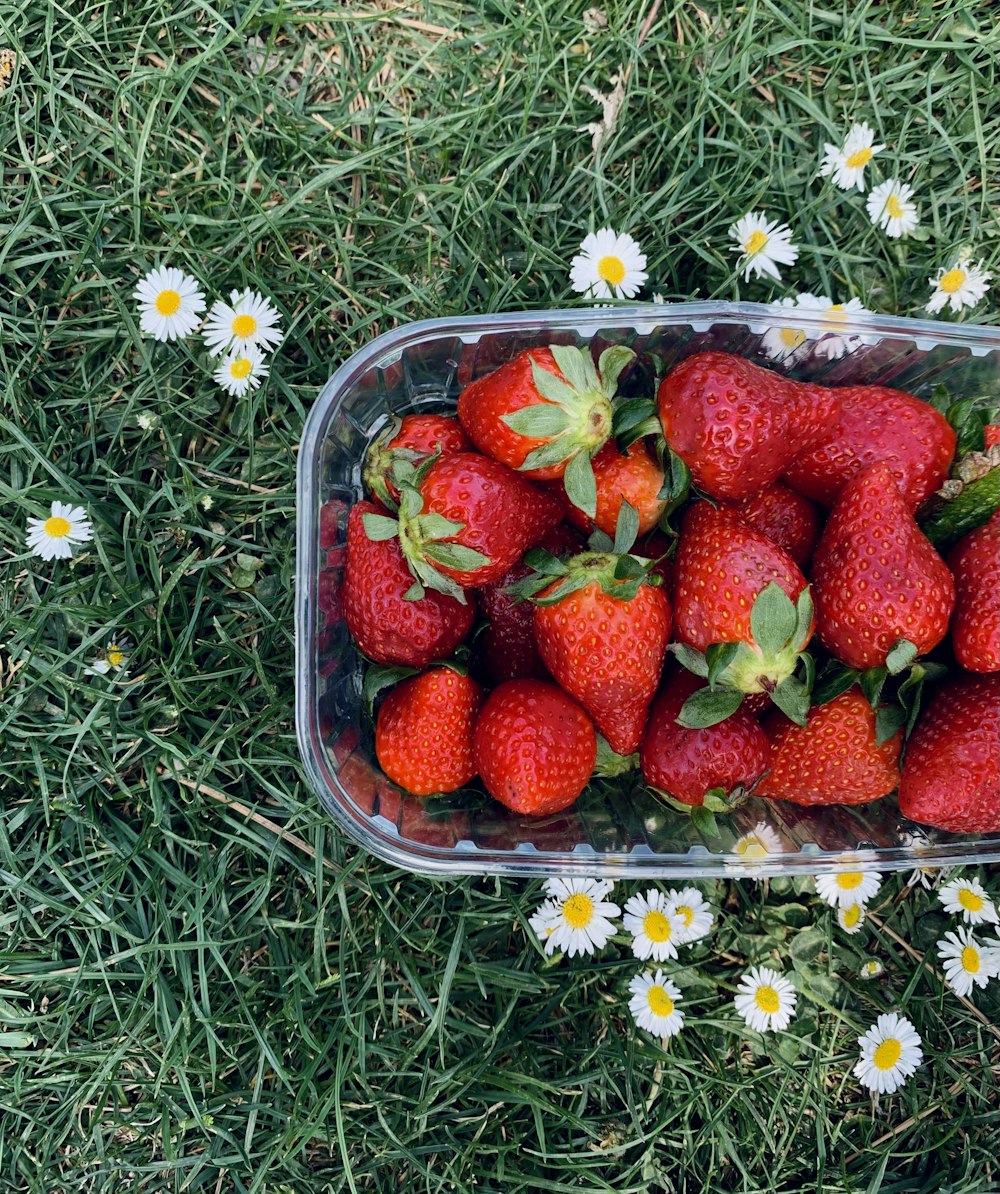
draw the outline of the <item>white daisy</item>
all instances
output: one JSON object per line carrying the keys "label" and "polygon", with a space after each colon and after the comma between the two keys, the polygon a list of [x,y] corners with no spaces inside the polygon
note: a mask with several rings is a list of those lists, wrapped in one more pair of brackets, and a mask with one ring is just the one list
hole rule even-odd
{"label": "white daisy", "polygon": [[922,1061],[921,1039],[910,1022],[904,1017],[894,1012],[878,1016],[876,1023],[858,1040],[860,1047],[860,1058],[853,1071],[861,1083],[877,1093],[891,1093],[898,1089],[915,1071]]}
{"label": "white daisy", "polygon": [[912,201],[913,190],[910,186],[895,179],[891,179],[872,189],[867,198],[866,205],[871,222],[885,230],[887,236],[896,239],[912,231],[919,223],[916,206]]}
{"label": "white daisy", "polygon": [[676,1006],[683,999],[680,991],[658,968],[654,974],[642,973],[634,977],[627,986],[633,997],[629,1001],[629,1008],[638,1026],[662,1039],[671,1037],[680,1031],[683,1025],[683,1014]]}
{"label": "white daisy", "polygon": [[579,253],[571,260],[570,281],[573,290],[592,298],[605,299],[614,297],[633,298],[649,277],[645,271],[646,259],[637,242],[627,233],[617,234],[610,228],[602,228],[584,238]]}
{"label": "white daisy", "polygon": [[136,423],[139,428],[144,431],[149,431],[154,429],[158,424],[159,420],[156,414],[149,412],[140,412],[136,417]]}
{"label": "white daisy", "polygon": [[734,1001],[736,1009],[750,1028],[762,1033],[769,1031],[782,1031],[788,1026],[795,1011],[797,997],[794,988],[789,980],[776,971],[767,967],[754,967],[740,979],[738,991]]}
{"label": "white daisy", "polygon": [[973,986],[984,987],[994,974],[992,952],[984,949],[974,936],[971,929],[963,927],[956,932],[947,932],[944,939],[937,943],[937,951],[942,963],[947,984],[960,996],[966,997],[971,993]]}
{"label": "white daisy", "polygon": [[867,981],[879,977],[884,971],[884,966],[878,959],[870,959],[862,964],[859,973],[860,978]]}
{"label": "white daisy", "polygon": [[47,519],[27,518],[28,533],[26,538],[27,546],[35,555],[45,560],[72,558],[74,545],[90,540],[93,536],[92,525],[83,508],[54,500],[51,505],[50,515]]}
{"label": "white daisy", "polygon": [[203,336],[210,355],[215,356],[231,348],[241,350],[252,344],[268,352],[281,342],[282,336],[276,326],[281,317],[268,299],[248,289],[242,292],[232,290],[229,305],[222,300],[216,301],[209,312],[203,332]]}
{"label": "white daisy", "polygon": [[558,950],[571,956],[590,954],[603,947],[616,930],[610,919],[620,915],[621,910],[618,905],[604,900],[612,885],[606,882],[589,879],[551,879],[546,882],[546,888],[556,906],[556,912],[551,921],[552,930],[545,939],[545,953],[550,954]]}
{"label": "white daisy", "polygon": [[881,873],[874,871],[856,870],[815,876],[816,889],[821,899],[832,907],[844,908],[854,904],[867,904],[877,893],[881,883]]}
{"label": "white daisy", "polygon": [[854,935],[860,931],[866,919],[866,911],[864,903],[854,903],[844,905],[837,907],[837,917],[838,923],[843,930],[850,935]]}
{"label": "white daisy", "polygon": [[982,261],[972,265],[965,259],[961,259],[948,269],[942,268],[935,277],[927,279],[934,291],[926,306],[928,313],[936,313],[947,305],[956,313],[966,307],[971,308],[978,304],[987,292],[992,274],[982,268]]}
{"label": "white daisy", "polygon": [[544,900],[529,920],[529,925],[540,941],[546,941],[551,935],[555,928],[560,915],[559,905],[552,899]]}
{"label": "white daisy", "polygon": [[84,675],[106,675],[112,672],[123,671],[127,664],[131,645],[126,635],[111,640],[104,649],[84,671]]}
{"label": "white daisy", "polygon": [[996,924],[999,918],[995,905],[979,880],[975,878],[955,878],[941,886],[938,897],[946,911],[961,916],[967,924],[975,925],[986,922]]}
{"label": "white daisy", "polygon": [[667,911],[667,896],[662,892],[650,888],[646,893],[633,895],[626,903],[623,923],[625,931],[633,935],[632,948],[636,957],[643,960],[652,957],[655,962],[678,958],[677,945],[684,928],[684,918],[678,913]]}
{"label": "white daisy", "polygon": [[781,839],[775,830],[764,822],[758,822],[752,830],[740,836],[733,845],[732,852],[740,857],[744,861],[760,861],[770,855],[783,852],[783,847]]}
{"label": "white daisy", "polygon": [[132,294],[139,304],[141,331],[159,341],[171,341],[186,336],[195,330],[205,306],[204,294],[198,289],[198,283],[194,278],[175,268],[160,267],[148,272]]}
{"label": "white daisy", "polygon": [[250,389],[258,389],[262,377],[268,374],[269,368],[259,347],[251,342],[230,352],[216,370],[214,376],[216,383],[231,395],[242,396]]}
{"label": "white daisy", "polygon": [[712,910],[698,889],[691,887],[687,887],[681,890],[668,893],[665,910],[666,915],[675,914],[681,918],[682,924],[675,938],[677,944],[689,944],[701,939],[712,931],[714,920]]}
{"label": "white daisy", "polygon": [[874,132],[866,122],[853,124],[842,146],[824,143],[825,158],[820,170],[820,176],[833,175],[833,183],[842,190],[849,190],[854,187],[863,192],[864,188],[864,170],[874,155],[883,150],[885,145],[874,145]]}
{"label": "white daisy", "polygon": [[870,338],[844,333],[843,326],[850,316],[861,313],[872,314],[858,298],[852,298],[843,303],[835,302],[828,295],[814,295],[808,291],[797,295],[796,304],[799,308],[822,313],[825,323],[830,324],[830,331],[822,333],[813,346],[813,352],[816,357],[832,360],[838,359],[858,348],[863,343],[872,342]]}
{"label": "white daisy", "polygon": [[[797,328],[774,326],[764,333],[761,339],[761,349],[771,360],[783,360],[790,357],[803,346],[807,339],[806,332]],[[785,297],[770,306],[777,313],[789,309],[793,309],[799,304],[795,298]]]}
{"label": "white daisy", "polygon": [[752,271],[758,276],[766,273],[780,282],[778,264],[791,265],[797,260],[798,249],[791,241],[791,228],[776,221],[768,221],[763,212],[750,212],[743,216],[729,228],[728,235],[736,241],[735,251],[742,255],[736,269],[744,270],[744,280],[748,281]]}

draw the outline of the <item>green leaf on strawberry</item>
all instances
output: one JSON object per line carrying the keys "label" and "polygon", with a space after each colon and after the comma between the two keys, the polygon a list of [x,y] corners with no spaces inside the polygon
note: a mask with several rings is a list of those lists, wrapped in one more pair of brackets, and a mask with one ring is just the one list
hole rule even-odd
{"label": "green leaf on strawberry", "polygon": [[570,501],[592,519],[596,516],[597,492],[596,480],[590,455],[584,452],[578,452],[570,461],[566,468],[564,479],[565,490]]}
{"label": "green leaf on strawberry", "polygon": [[835,660],[828,660],[819,673],[813,686],[812,702],[815,706],[825,704],[847,691],[860,680],[860,672]]}
{"label": "green leaf on strawberry", "polygon": [[742,703],[745,694],[734,689],[728,688],[713,689],[706,687],[696,691],[685,702],[677,718],[677,723],[689,729],[703,728],[717,724],[735,713]]}
{"label": "green leaf on strawberry", "polygon": [[905,638],[901,638],[892,645],[886,657],[886,667],[890,675],[898,675],[912,664],[918,655],[918,649],[915,644]]}

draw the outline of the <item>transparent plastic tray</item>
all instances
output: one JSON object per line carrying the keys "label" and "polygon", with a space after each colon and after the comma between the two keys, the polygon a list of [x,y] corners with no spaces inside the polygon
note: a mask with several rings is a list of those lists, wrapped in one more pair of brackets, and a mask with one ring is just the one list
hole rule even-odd
{"label": "transparent plastic tray", "polygon": [[[901,818],[893,796],[865,806],[815,809],[754,799],[720,821],[721,837],[701,837],[687,817],[663,805],[638,782],[629,794],[596,783],[564,814],[541,819],[513,815],[475,787],[446,797],[423,799],[406,796],[380,773],[363,713],[361,664],[338,609],[348,509],[362,496],[361,462],[366,446],[392,413],[453,408],[459,391],[473,379],[493,370],[524,349],[553,342],[593,346],[596,353],[613,342],[658,355],[668,367],[696,350],[721,349],[766,364],[761,338],[772,327],[800,329],[814,346],[830,333],[861,338],[849,354],[831,361],[807,346],[786,373],[826,384],[879,383],[926,396],[941,383],[957,398],[997,392],[1000,387],[1000,329],[889,317],[855,316],[833,324],[821,315],[757,305],[713,302],[470,316],[417,322],[381,335],[341,365],[319,395],[304,429],[298,463],[296,642],[296,715],[300,749],[308,778],[326,809],[349,837],[384,860],[415,872],[438,875],[489,873],[672,877],[813,873],[856,865],[859,850],[865,863],[885,870],[1000,860],[1000,835],[962,836],[923,829]],[[773,831],[772,852],[758,860],[733,851],[738,839],[762,823]]]}

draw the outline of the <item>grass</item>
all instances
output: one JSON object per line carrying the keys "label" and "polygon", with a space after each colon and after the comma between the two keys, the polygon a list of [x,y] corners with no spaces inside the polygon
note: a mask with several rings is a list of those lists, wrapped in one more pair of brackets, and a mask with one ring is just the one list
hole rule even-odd
{"label": "grass", "polygon": [[[606,29],[586,31],[582,1],[326,5],[268,0],[226,4],[0,4],[0,39],[20,60],[0,103],[2,394],[0,405],[0,924],[0,1189],[14,1191],[505,1191],[981,1191],[997,1188],[997,985],[966,1006],[944,990],[930,962],[946,922],[930,894],[888,881],[866,934],[846,940],[801,883],[705,885],[723,915],[717,935],[682,972],[690,1023],[668,1052],[630,1028],[624,988],[633,971],[620,941],[595,959],[550,964],[525,931],[540,885],[487,880],[436,883],[390,869],[343,843],[300,778],[291,716],[294,453],[306,411],[333,367],[378,332],[415,317],[569,303],[568,261],[591,224],[629,228],[649,254],[650,288],[667,297],[771,298],[800,289],[859,297],[878,311],[918,313],[931,275],[963,245],[1000,268],[997,28],[976,0],[882,4],[605,4]],[[139,339],[130,292],[139,274],[164,257],[197,275],[214,296],[249,284],[274,297],[288,333],[267,384],[243,401],[222,398],[195,350]],[[897,245],[870,228],[860,196],[843,196],[813,180],[822,141],[837,140],[851,118],[869,118],[889,147],[878,166],[916,184],[923,213],[920,236]],[[900,1003],[923,1034],[928,1062],[900,1095],[875,1108],[850,1076],[859,1030]],[[727,1004],[745,963],[766,958],[796,973],[803,1006],[790,1034],[762,1044],[739,1032]],[[740,281],[724,234],[732,219],[758,205],[792,220],[803,253],[785,288]],[[86,505],[96,525],[93,547],[72,564],[43,565],[23,552],[24,521],[58,497]],[[629,76],[618,125],[595,158],[585,127],[600,111],[581,85],[608,92],[615,72]],[[136,646],[127,684],[82,675],[110,634],[126,630]],[[868,953],[884,961],[885,976],[867,985],[856,974]]]}

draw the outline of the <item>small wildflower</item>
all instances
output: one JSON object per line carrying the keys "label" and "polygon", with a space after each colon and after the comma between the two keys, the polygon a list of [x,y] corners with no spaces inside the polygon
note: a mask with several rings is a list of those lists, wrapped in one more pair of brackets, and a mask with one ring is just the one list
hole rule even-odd
{"label": "small wildflower", "polygon": [[967,924],[974,925],[986,923],[997,924],[999,919],[996,907],[980,881],[975,878],[954,878],[940,887],[938,897],[945,910],[953,914],[960,915]]}
{"label": "small wildflower", "polygon": [[553,930],[545,936],[545,952],[550,954],[558,950],[571,956],[590,954],[603,947],[616,930],[610,920],[620,915],[621,910],[617,904],[603,901],[613,886],[608,882],[589,879],[551,879],[546,882],[546,890],[555,906],[555,912],[548,921]]}
{"label": "small wildflower", "polygon": [[658,968],[654,974],[642,973],[630,980],[628,989],[633,994],[628,1004],[637,1026],[662,1039],[670,1038],[680,1031],[683,1025],[683,1014],[676,1005],[683,999],[680,991]]}
{"label": "small wildflower", "polygon": [[84,675],[103,675],[124,670],[127,664],[131,647],[130,641],[125,635],[111,640],[103,650],[84,671]]}
{"label": "small wildflower", "polygon": [[856,870],[815,876],[817,891],[821,899],[832,907],[844,908],[854,904],[865,904],[877,894],[881,883],[881,873],[873,871]]}
{"label": "small wildflower", "polygon": [[858,933],[862,928],[866,918],[865,904],[856,902],[846,905],[839,906],[836,912],[838,923],[843,930],[850,935]]}
{"label": "small wildflower", "polygon": [[762,1033],[769,1031],[783,1031],[789,1024],[795,1011],[797,997],[794,988],[788,979],[775,970],[765,967],[754,967],[741,978],[737,994],[734,1001],[736,1009],[750,1028]]}
{"label": "small wildflower", "polygon": [[252,344],[266,352],[281,343],[282,335],[276,326],[281,317],[268,298],[248,289],[242,292],[232,290],[229,305],[222,300],[216,301],[209,312],[203,334],[210,355],[215,356],[231,349],[243,350]]}
{"label": "small wildflower", "polygon": [[936,313],[948,305],[953,312],[976,306],[983,298],[990,287],[991,273],[982,269],[982,261],[972,265],[966,259],[961,259],[947,269],[941,268],[935,277],[927,279],[934,289],[925,309],[930,313]]}
{"label": "small wildflower", "polygon": [[610,228],[602,228],[584,238],[579,253],[571,260],[570,283],[573,290],[592,298],[605,299],[616,297],[633,298],[649,277],[645,271],[646,259],[637,242],[627,233],[617,234]]}
{"label": "small wildflower", "polygon": [[884,971],[884,966],[878,959],[870,959],[862,964],[859,973],[860,978],[867,981],[881,976]]}
{"label": "small wildflower", "polygon": [[210,494],[205,494],[199,499],[199,503],[202,509],[207,512],[213,508],[214,504],[214,501]]}
{"label": "small wildflower", "polygon": [[141,332],[159,341],[170,341],[185,337],[195,330],[205,307],[204,295],[199,289],[196,279],[176,268],[160,267],[148,272],[138,284],[133,294],[139,304]]}
{"label": "small wildflower", "polygon": [[783,852],[783,847],[781,839],[775,830],[764,822],[758,822],[752,830],[740,836],[733,845],[732,852],[740,857],[744,861],[760,861],[770,855]]}
{"label": "small wildflower", "polygon": [[847,355],[866,341],[865,337],[844,333],[843,325],[852,315],[872,313],[856,296],[842,303],[836,302],[827,295],[814,295],[806,291],[797,296],[796,303],[799,308],[822,313],[825,323],[830,325],[830,331],[822,333],[813,346],[813,352],[816,357],[835,360]]}
{"label": "small wildflower", "polygon": [[137,426],[144,431],[149,431],[154,429],[159,423],[159,419],[157,415],[151,412],[140,412],[136,417]]}
{"label": "small wildflower", "polygon": [[6,47],[0,49],[0,95],[8,88],[17,62],[17,55],[14,51]]}
{"label": "small wildflower", "polygon": [[729,228],[728,235],[737,242],[734,250],[741,255],[736,269],[744,271],[744,280],[748,281],[752,272],[759,276],[765,273],[780,282],[779,264],[792,266],[798,257],[798,248],[791,241],[792,233],[789,227],[776,221],[768,221],[763,212],[750,212],[743,216]]}
{"label": "small wildflower", "polygon": [[682,925],[676,937],[677,944],[689,944],[701,939],[711,932],[714,921],[712,910],[699,890],[693,887],[689,887],[668,893],[665,912],[680,915]]}
{"label": "small wildflower", "polygon": [[919,220],[916,206],[912,201],[913,190],[910,186],[892,178],[871,190],[866,201],[867,210],[872,223],[881,227],[889,238],[895,239],[907,234],[917,227]]}
{"label": "small wildflower", "polygon": [[985,987],[994,973],[992,958],[976,939],[969,928],[961,928],[956,932],[946,932],[945,938],[937,943],[937,951],[943,966],[946,982],[956,994],[967,998],[974,986]]}
{"label": "small wildflower", "polygon": [[667,911],[667,898],[663,892],[651,889],[645,893],[633,895],[625,904],[623,925],[625,930],[633,935],[632,948],[636,957],[642,960],[650,958],[657,962],[677,958],[677,944],[684,927],[683,916]]}
{"label": "small wildflower", "polygon": [[46,560],[72,558],[74,545],[93,539],[92,525],[83,508],[54,500],[51,505],[50,516],[46,519],[28,518],[27,546],[35,556]]}
{"label": "small wildflower", "polygon": [[247,344],[228,354],[213,376],[217,384],[231,395],[242,396],[250,389],[255,389],[260,386],[261,378],[268,374],[269,368],[259,347],[253,344]]}
{"label": "small wildflower", "polygon": [[861,1083],[877,1093],[892,1093],[905,1083],[906,1079],[913,1074],[922,1061],[921,1039],[910,1022],[904,1017],[894,1012],[878,1016],[876,1023],[858,1041],[860,1048],[860,1058],[853,1071]]}
{"label": "small wildflower", "polygon": [[529,925],[540,941],[546,941],[553,933],[560,915],[559,905],[552,899],[547,899],[541,903],[535,912],[529,919]]}
{"label": "small wildflower", "polygon": [[874,145],[874,132],[866,122],[853,124],[842,146],[824,143],[825,156],[820,171],[821,176],[833,176],[834,185],[843,190],[849,190],[855,187],[860,191],[865,191],[864,170],[874,156],[886,147],[882,144]]}

